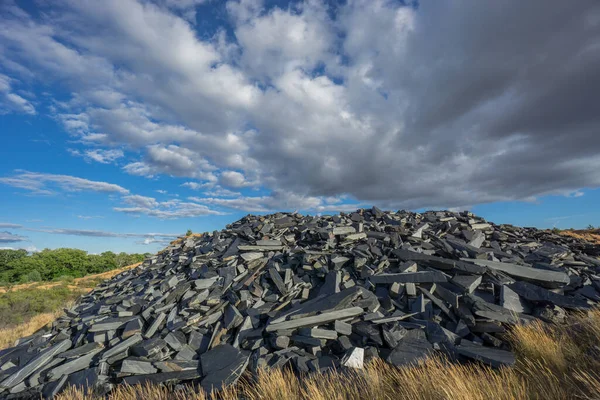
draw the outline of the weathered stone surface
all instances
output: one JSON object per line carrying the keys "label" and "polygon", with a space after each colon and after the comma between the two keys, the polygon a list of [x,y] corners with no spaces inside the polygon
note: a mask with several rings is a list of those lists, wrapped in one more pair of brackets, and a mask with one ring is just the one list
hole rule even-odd
{"label": "weathered stone surface", "polygon": [[153,374],[157,372],[157,369],[150,362],[141,360],[131,359],[124,359],[121,365],[120,372],[127,374],[134,374],[138,375],[145,374]]}
{"label": "weathered stone surface", "polygon": [[410,365],[429,356],[434,351],[432,345],[426,338],[422,337],[416,338],[407,337],[402,339],[398,345],[389,355],[386,361],[396,366]]}
{"label": "weathered stone surface", "polygon": [[533,302],[548,303],[561,307],[571,309],[586,309],[591,307],[587,301],[578,298],[560,295],[535,285],[525,282],[517,282],[508,285],[509,288],[525,299]]}
{"label": "weathered stone surface", "polygon": [[310,326],[315,326],[337,320],[360,315],[364,313],[363,309],[359,307],[353,307],[345,309],[321,314],[316,316],[300,318],[294,320],[281,322],[279,323],[267,325],[265,329],[267,332],[271,332],[279,330],[291,329]]}
{"label": "weathered stone surface", "polygon": [[472,359],[476,360],[493,367],[508,366],[514,365],[515,361],[514,354],[509,351],[506,351],[474,344],[464,339],[456,348],[459,354]]}
{"label": "weathered stone surface", "polygon": [[11,388],[17,385],[40,368],[58,354],[68,350],[72,345],[71,340],[66,339],[55,345],[42,351],[16,372],[4,380],[0,384],[0,388]]}
{"label": "weathered stone surface", "polygon": [[348,351],[344,356],[340,364],[346,367],[360,369],[364,368],[364,349],[357,347]]}
{"label": "weathered stone surface", "polygon": [[218,346],[201,356],[201,368],[204,376],[201,382],[201,386],[208,392],[215,390],[219,390],[224,387],[233,384],[237,381],[248,365],[249,357],[247,353],[238,350],[230,345],[224,344]]}
{"label": "weathered stone surface", "polygon": [[397,282],[400,283],[425,283],[446,282],[447,278],[443,273],[435,271],[423,271],[421,272],[413,272],[393,274],[383,274],[371,276],[369,279],[373,284],[389,284]]}
{"label": "weathered stone surface", "polygon": [[566,273],[562,272],[545,270],[531,267],[508,263],[477,259],[463,259],[461,260],[472,262],[478,265],[484,266],[497,271],[501,271],[516,278],[526,279],[527,280],[545,287],[553,288],[563,286],[570,283],[569,277]]}

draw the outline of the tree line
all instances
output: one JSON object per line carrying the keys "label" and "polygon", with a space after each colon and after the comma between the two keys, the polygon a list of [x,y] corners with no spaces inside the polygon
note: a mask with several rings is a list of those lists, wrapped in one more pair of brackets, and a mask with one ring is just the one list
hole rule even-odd
{"label": "tree line", "polygon": [[65,277],[71,277],[76,278],[91,274],[101,273],[143,261],[147,254],[138,254],[116,253],[109,251],[98,254],[89,254],[83,250],[68,248],[60,248],[55,250],[47,249],[29,255],[26,250],[0,250],[0,284],[6,285],[11,284],[41,281],[50,281]]}

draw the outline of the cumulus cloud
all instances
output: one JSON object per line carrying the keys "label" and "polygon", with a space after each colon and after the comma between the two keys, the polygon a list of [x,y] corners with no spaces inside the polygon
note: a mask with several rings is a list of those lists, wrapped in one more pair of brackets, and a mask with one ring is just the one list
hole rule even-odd
{"label": "cumulus cloud", "polygon": [[[324,7],[319,1],[302,1],[283,8],[250,1],[230,1],[220,6],[232,24],[209,38],[188,21],[180,10],[198,5],[195,1],[157,1],[111,0],[99,2],[66,0],[60,13],[41,13],[36,19],[23,11],[6,13],[1,17],[0,60],[16,76],[30,70],[48,81],[59,82],[74,94],[54,115],[68,132],[91,146],[127,146],[141,152],[141,157],[123,167],[126,173],[149,177],[164,175],[191,179],[183,186],[210,191],[212,187],[265,189],[274,195],[229,198],[203,193],[192,203],[121,207],[117,211],[166,217],[212,214],[204,205],[254,211],[287,208],[327,209],[346,206],[347,201],[330,203],[323,199],[346,195],[348,200],[394,208],[453,207],[505,200],[530,200],[546,194],[579,195],[580,189],[600,187],[600,120],[595,100],[600,89],[598,45],[600,38],[600,3],[594,0],[533,2],[512,1],[420,3],[417,7],[390,0],[354,0]],[[15,177],[0,178],[0,182],[39,193],[52,192],[47,186],[65,183]]]}
{"label": "cumulus cloud", "polygon": [[0,231],[0,243],[11,243],[23,241],[27,240],[27,238],[19,235],[13,234],[7,231]]}
{"label": "cumulus cloud", "polygon": [[66,175],[62,175],[32,172],[17,170],[15,175],[7,177],[0,177],[0,183],[26,190],[33,194],[46,195],[51,195],[56,193],[55,188],[70,192],[90,191],[95,192],[125,194],[130,193],[127,189],[115,184],[99,181],[94,181],[82,178]]}

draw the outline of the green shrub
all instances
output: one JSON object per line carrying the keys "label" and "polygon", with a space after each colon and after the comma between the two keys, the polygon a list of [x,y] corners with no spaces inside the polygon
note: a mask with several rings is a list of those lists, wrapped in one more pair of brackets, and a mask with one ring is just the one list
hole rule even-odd
{"label": "green shrub", "polygon": [[32,270],[34,271],[29,272],[25,277],[26,282],[38,282],[42,280],[42,278],[40,272],[36,270]]}
{"label": "green shrub", "polygon": [[136,263],[144,260],[145,254],[129,254],[122,252],[118,254],[109,251],[98,255],[90,254],[82,250],[67,248],[61,248],[53,250],[47,249],[40,252],[29,255],[23,250],[0,250],[0,283],[11,284],[35,281],[50,281],[55,280],[59,277],[68,276],[74,278],[82,277],[89,274],[97,274]]}

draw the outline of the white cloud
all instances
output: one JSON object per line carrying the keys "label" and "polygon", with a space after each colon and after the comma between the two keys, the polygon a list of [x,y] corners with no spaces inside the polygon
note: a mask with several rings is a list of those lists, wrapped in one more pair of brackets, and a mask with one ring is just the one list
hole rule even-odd
{"label": "white cloud", "polygon": [[23,225],[11,223],[0,223],[0,228],[18,229],[23,227],[21,226]]}
{"label": "white cloud", "polygon": [[28,231],[39,232],[53,234],[77,236],[96,237],[105,237],[128,238],[151,238],[172,239],[178,237],[178,234],[168,233],[128,233],[93,230],[73,229],[51,228],[33,229],[35,228],[27,228]]}
{"label": "white cloud", "polygon": [[225,213],[211,209],[207,206],[195,203],[185,202],[176,199],[163,202],[158,202],[152,206],[139,205],[130,207],[118,207],[112,208],[116,211],[132,215],[144,215],[161,219],[190,218],[211,215],[225,215]]}
{"label": "white cloud", "polygon": [[[322,200],[346,194],[362,203],[376,203],[390,208],[451,207],[505,200],[530,200],[546,194],[578,196],[582,187],[600,187],[600,135],[595,99],[600,88],[600,60],[596,55],[600,2],[582,0],[573,4],[552,0],[543,7],[514,1],[493,3],[466,2],[422,3],[414,8],[392,0],[357,0],[324,6],[318,1],[300,1],[283,10],[258,1],[229,1],[224,8],[236,40],[222,31],[209,38],[197,31],[182,11],[199,5],[194,1],[156,1],[110,0],[98,2],[66,0],[60,13],[47,12],[34,19],[22,10],[1,16],[0,60],[10,74],[33,80],[42,76],[45,84],[57,84],[73,94],[69,100],[55,104],[55,117],[76,139],[91,146],[120,146],[140,152],[141,157],[123,167],[126,173],[150,177],[162,175],[189,178],[186,187],[209,191],[219,185],[274,191],[274,196],[239,196],[235,199],[209,194],[202,195],[204,204],[258,211],[282,207],[297,208],[346,207],[345,203]],[[124,213],[162,215],[197,215],[206,211],[195,205],[185,212],[171,207],[120,207]],[[0,181],[40,193],[53,193],[50,184],[14,176]],[[0,90],[30,98],[0,79]],[[505,21],[511,21],[511,29],[506,32]]]}
{"label": "white cloud", "polygon": [[0,73],[0,115],[10,111],[14,111],[32,115],[36,115],[36,109],[30,101],[17,94],[12,91],[11,82],[14,80],[5,75]]}
{"label": "white cloud", "polygon": [[127,204],[140,207],[153,208],[158,206],[158,202],[154,198],[138,195],[130,195],[123,198],[123,199]]}
{"label": "white cloud", "polygon": [[242,173],[235,171],[223,171],[220,175],[219,181],[223,186],[235,188],[239,188],[247,186],[253,186],[251,182],[247,182],[245,177]]}
{"label": "white cloud", "polygon": [[119,149],[94,149],[86,150],[82,151],[74,149],[68,149],[69,153],[75,156],[83,157],[87,161],[93,161],[105,164],[109,164],[120,158],[122,158],[124,155],[123,151]]}
{"label": "white cloud", "polygon": [[48,195],[55,194],[54,188],[58,188],[68,192],[90,191],[108,193],[128,194],[128,190],[118,185],[110,183],[90,180],[73,176],[31,172],[17,170],[15,175],[8,177],[0,177],[0,183],[29,191],[33,194]]}
{"label": "white cloud", "polygon": [[207,197],[203,198],[197,197],[189,197],[188,199],[198,203],[216,205],[216,206],[252,212],[264,212],[282,210],[313,210],[321,212],[330,211],[340,211],[355,210],[360,204],[325,204],[321,198],[310,196],[303,196],[285,192],[274,192],[267,196],[240,196],[236,198],[221,198]]}
{"label": "white cloud", "polygon": [[19,235],[13,234],[7,231],[0,231],[0,243],[10,243],[23,241],[27,240],[27,238]]}
{"label": "white cloud", "polygon": [[96,216],[82,215],[78,215],[77,218],[80,219],[85,220],[98,219],[102,219],[105,217],[103,216]]}

